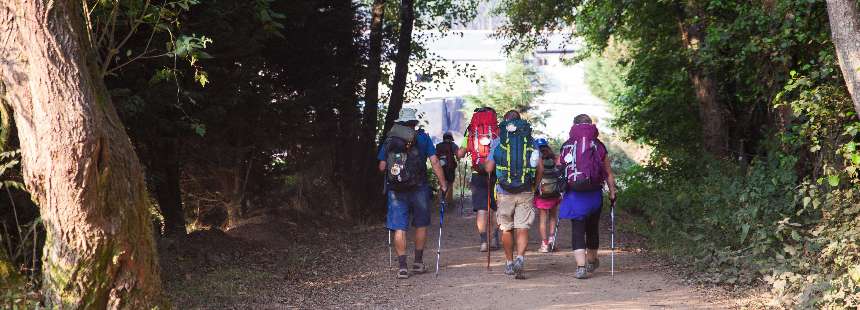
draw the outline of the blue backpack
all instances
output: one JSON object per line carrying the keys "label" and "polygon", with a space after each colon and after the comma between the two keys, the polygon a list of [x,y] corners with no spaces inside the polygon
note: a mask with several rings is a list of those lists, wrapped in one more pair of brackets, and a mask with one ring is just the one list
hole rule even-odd
{"label": "blue backpack", "polygon": [[531,125],[527,121],[520,119],[514,119],[502,122],[499,126],[500,130],[499,143],[494,152],[494,159],[496,163],[496,173],[499,184],[506,192],[513,193],[519,193],[532,190],[535,177],[535,168],[531,166],[529,162],[534,151]]}

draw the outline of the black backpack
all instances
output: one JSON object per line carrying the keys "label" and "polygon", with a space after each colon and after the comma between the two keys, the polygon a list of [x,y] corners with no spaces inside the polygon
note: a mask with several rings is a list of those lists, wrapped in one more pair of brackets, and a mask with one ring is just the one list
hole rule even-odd
{"label": "black backpack", "polygon": [[424,160],[415,144],[417,135],[417,131],[412,128],[403,125],[395,124],[389,132],[386,138],[386,174],[388,189],[399,192],[415,190],[420,184],[425,177],[426,167]]}
{"label": "black backpack", "polygon": [[448,141],[439,143],[436,147],[436,154],[439,159],[441,165],[447,181],[453,181],[453,180],[457,166],[457,159],[456,155],[454,151],[455,143]]}
{"label": "black backpack", "polygon": [[543,158],[544,167],[544,171],[542,179],[538,187],[537,193],[539,197],[547,199],[560,197],[564,187],[565,183],[561,177],[561,173],[555,165],[555,158]]}

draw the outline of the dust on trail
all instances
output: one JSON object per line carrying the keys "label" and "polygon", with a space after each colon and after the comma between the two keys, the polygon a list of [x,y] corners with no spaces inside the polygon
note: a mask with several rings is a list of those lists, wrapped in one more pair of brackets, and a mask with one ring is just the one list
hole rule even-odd
{"label": "dust on trail", "polygon": [[[615,239],[625,250],[616,252],[616,274],[611,278],[610,271],[608,210],[604,210],[601,234],[600,268],[587,280],[574,279],[575,267],[570,244],[570,221],[563,221],[560,226],[559,241],[560,249],[554,253],[538,253],[539,237],[537,230],[532,228],[526,263],[526,280],[515,280],[503,274],[503,251],[492,251],[491,271],[486,270],[486,253],[479,252],[473,216],[459,216],[455,206],[451,206],[445,216],[441,269],[438,277],[434,277],[433,271],[438,234],[438,209],[434,215],[424,256],[431,272],[401,280],[395,279],[395,269],[388,269],[387,231],[380,226],[354,227],[339,231],[322,229],[312,231],[297,229],[295,224],[275,221],[240,227],[227,233],[231,239],[246,242],[250,250],[232,251],[235,258],[203,269],[195,264],[173,266],[175,276],[167,275],[166,286],[177,308],[190,309],[456,309],[560,309],[583,308],[620,309],[708,309],[733,307],[732,301],[706,294],[682,283],[679,279],[664,272],[666,267],[631,247],[637,240],[621,231]],[[409,260],[411,264],[412,252],[410,243]]]}
{"label": "dust on trail", "polygon": [[[414,303],[393,302],[390,306],[409,308],[442,309],[560,309],[583,308],[626,309],[661,308],[697,309],[730,308],[727,302],[717,303],[672,277],[661,272],[661,267],[646,256],[626,247],[624,251],[615,251],[615,277],[610,274],[609,227],[608,212],[604,212],[601,233],[600,267],[589,279],[579,280],[574,277],[576,267],[571,249],[570,221],[562,221],[559,228],[559,249],[553,253],[537,253],[540,238],[537,229],[537,219],[530,233],[529,250],[526,255],[526,280],[515,280],[503,274],[503,251],[493,251],[491,258],[491,270],[486,270],[486,254],[479,252],[473,217],[460,217],[454,209],[446,215],[440,273],[438,279],[431,273],[411,277],[407,280],[396,281],[393,277],[393,270],[384,275],[396,284],[397,296],[414,296]],[[438,217],[437,213],[429,243],[431,251],[425,251],[429,263],[435,263],[435,250],[438,237]],[[616,233],[616,244],[627,245],[630,240],[626,235]]]}

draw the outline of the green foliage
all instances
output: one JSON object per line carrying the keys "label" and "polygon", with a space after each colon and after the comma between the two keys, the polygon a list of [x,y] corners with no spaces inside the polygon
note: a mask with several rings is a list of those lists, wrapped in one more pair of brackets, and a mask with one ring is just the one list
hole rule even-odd
{"label": "green foliage", "polygon": [[470,115],[474,109],[481,107],[490,107],[494,109],[501,115],[510,110],[514,110],[522,113],[524,118],[528,119],[533,125],[543,125],[548,113],[541,113],[536,110],[538,99],[544,92],[544,85],[536,69],[531,65],[523,61],[522,55],[509,61],[505,73],[493,75],[491,79],[482,84],[478,95],[466,97],[467,101],[463,109],[465,115]]}
{"label": "green foliage", "polygon": [[[643,230],[658,247],[695,257],[694,266],[705,274],[699,279],[708,282],[732,284],[753,284],[763,280],[772,286],[776,304],[804,308],[831,308],[856,307],[860,290],[854,268],[860,261],[860,253],[857,235],[860,222],[860,197],[856,172],[859,164],[852,161],[856,154],[857,126],[850,100],[843,88],[812,83],[810,79],[796,78],[779,98],[795,98],[780,104],[790,105],[797,119],[794,129],[785,135],[772,153],[760,160],[754,160],[745,170],[737,165],[702,162],[701,174],[680,174],[654,166],[635,169],[632,173],[621,176],[620,183],[625,184],[621,193],[620,206],[634,212],[644,213],[648,228]],[[797,168],[814,170],[804,180],[797,177]],[[801,155],[786,155],[786,151]]]}
{"label": "green foliage", "polygon": [[626,92],[626,86],[623,77],[627,76],[627,67],[625,63],[624,47],[617,44],[613,44],[599,57],[592,57],[587,60],[585,71],[585,81],[591,93],[597,97],[606,101],[611,101]]}
{"label": "green foliage", "polygon": [[[622,187],[620,205],[635,214],[642,214],[644,232],[658,248],[690,257],[696,270],[704,272],[700,281],[741,285],[769,283],[775,296],[773,306],[805,308],[856,308],[860,303],[858,229],[860,199],[858,178],[860,127],[839,71],[828,28],[826,2],[801,0],[753,1],[544,1],[508,0],[502,5],[511,22],[500,34],[511,39],[511,48],[546,45],[545,30],[573,29],[571,36],[585,43],[578,58],[601,56],[589,62],[587,81],[594,93],[609,101],[616,117],[612,125],[626,138],[650,145],[654,150],[650,162],[619,176]],[[701,121],[691,72],[698,72],[713,81],[730,144],[731,162],[701,155]]]}
{"label": "green foliage", "polygon": [[[458,35],[452,29],[455,25],[466,23],[475,17],[479,0],[423,0],[415,2],[415,18],[409,67],[410,75],[419,76],[423,82],[408,79],[404,102],[409,102],[421,98],[423,92],[432,89],[450,89],[453,85],[452,77],[465,76],[477,81],[476,66],[469,64],[446,61],[436,54],[430,52],[427,48],[432,41],[451,35]],[[400,3],[396,1],[386,1],[383,31],[383,44],[382,83],[390,88],[393,81],[394,59],[397,52],[397,44],[400,27]],[[380,108],[380,112],[384,112],[387,108],[389,94],[380,93],[380,102],[384,104]],[[365,0],[361,2],[367,7],[371,6],[373,0]],[[384,115],[378,119],[384,122]]]}
{"label": "green foliage", "polygon": [[18,179],[16,174],[19,173],[18,169],[20,169],[19,162],[20,164],[20,150],[10,151],[0,152],[0,190],[5,190],[6,188],[20,190],[25,190],[23,183],[17,180]]}
{"label": "green foliage", "polygon": [[[202,49],[212,40],[194,35],[189,36],[179,34],[182,16],[194,6],[199,4],[199,0],[172,0],[156,3],[151,1],[113,0],[107,1],[98,0],[94,1],[83,1],[89,40],[98,61],[101,76],[115,74],[116,70],[141,60],[164,57],[174,60],[174,71],[176,67],[175,58],[181,58],[194,67],[198,59],[209,57]],[[145,44],[133,44],[137,41]]]}

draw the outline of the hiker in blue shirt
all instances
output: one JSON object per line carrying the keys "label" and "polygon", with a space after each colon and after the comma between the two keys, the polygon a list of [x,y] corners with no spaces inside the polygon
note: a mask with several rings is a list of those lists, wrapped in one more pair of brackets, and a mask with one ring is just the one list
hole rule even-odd
{"label": "hiker in blue shirt", "polygon": [[[502,233],[502,242],[506,258],[505,274],[513,276],[517,279],[525,279],[524,272],[524,256],[527,249],[528,239],[528,232],[535,218],[534,203],[534,185],[539,184],[543,173],[543,165],[533,147],[530,124],[520,118],[520,114],[513,110],[506,113],[504,117],[505,121],[500,126],[500,139],[493,143],[492,157],[487,160],[486,170],[489,174],[495,171],[498,181],[495,189],[496,193],[498,210],[496,214],[497,222]],[[516,248],[513,246],[516,238]],[[504,137],[508,137],[505,143]]]}
{"label": "hiker in blue shirt", "polygon": [[[426,160],[430,160],[433,171],[438,180],[445,180],[444,173],[438,159],[431,137],[421,129],[415,130],[418,124],[417,111],[411,108],[403,108],[395,125],[389,132],[383,145],[378,154],[379,170],[386,173],[387,214],[386,227],[395,232],[394,244],[398,257],[399,268],[397,279],[405,279],[409,277],[410,271],[407,267],[406,248],[406,232],[409,228],[410,214],[412,215],[412,226],[416,227],[414,260],[411,270],[413,274],[425,273],[427,269],[423,261],[423,252],[426,240],[426,232],[430,222],[430,207],[432,197],[426,174]],[[448,190],[446,182],[440,182],[439,187],[444,193]]]}

